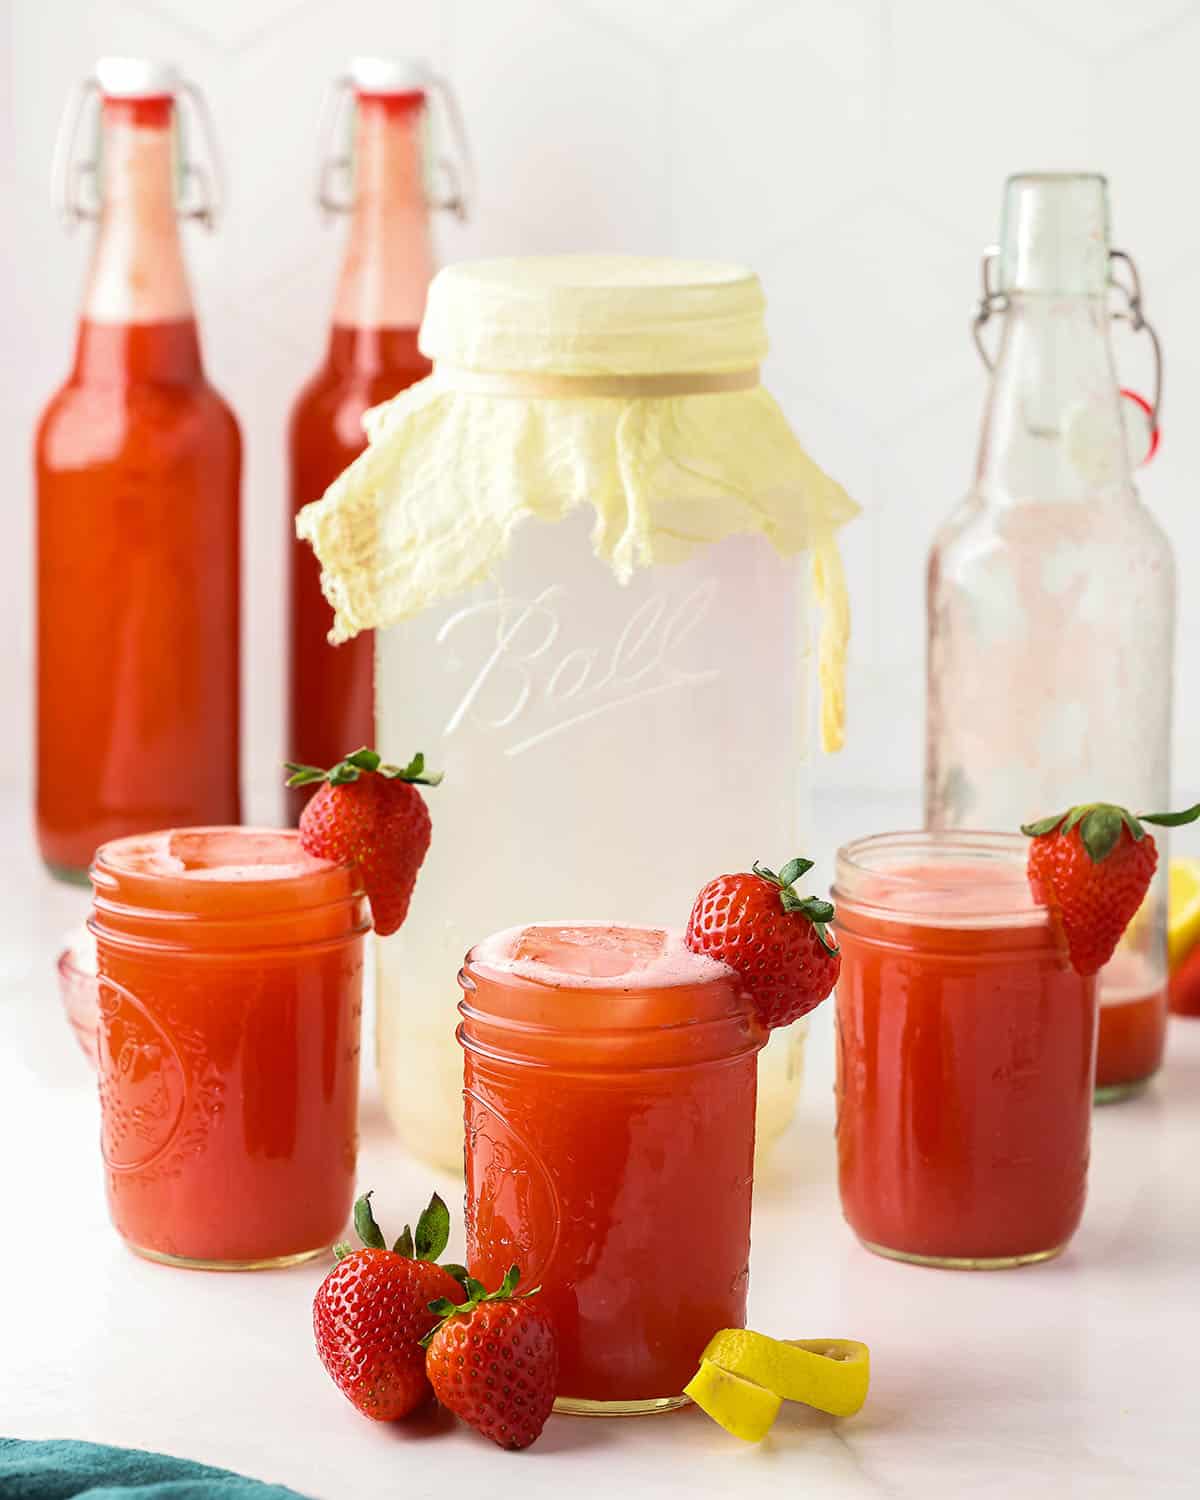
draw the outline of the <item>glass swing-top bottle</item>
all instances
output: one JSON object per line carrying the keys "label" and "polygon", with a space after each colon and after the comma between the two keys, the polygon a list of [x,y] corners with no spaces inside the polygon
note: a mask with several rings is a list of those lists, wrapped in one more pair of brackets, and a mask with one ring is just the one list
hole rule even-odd
{"label": "glass swing-top bottle", "polygon": [[[430,226],[430,208],[446,209],[465,220],[471,164],[460,116],[450,88],[421,61],[358,57],[333,85],[327,110],[317,199],[325,216],[348,216],[349,224],[325,360],[296,397],[289,428],[290,524],[300,509],[317,498],[366,446],[363,413],[427,376],[432,364],[418,349],[417,338],[434,263]],[[327,641],[333,614],[320,589],[320,570],[311,549],[290,537],[290,589],[288,754],[302,762],[332,766],[349,748],[374,743],[373,636],[367,632],[335,649]],[[429,155],[427,140],[431,98],[439,101],[455,140],[459,162]],[[288,792],[291,820],[296,820],[312,788]],[[349,148],[343,153],[337,139],[347,118],[352,122]],[[434,190],[427,180],[434,168],[441,182]]]}
{"label": "glass swing-top bottle", "polygon": [[[1130,257],[1110,248],[1107,185],[1100,175],[1046,173],[1015,176],[1007,183],[1002,246],[987,253],[975,336],[994,313],[1003,317],[973,486],[935,538],[928,569],[926,812],[929,826],[1008,829],[1088,800],[1114,801],[1137,812],[1168,808],[1175,579],[1170,543],[1134,488],[1130,460],[1146,457],[1156,443],[1162,367],[1157,338],[1143,317],[1139,277]],[[1161,863],[1146,904],[1101,978],[1097,1098],[1117,1098],[1136,1089],[1159,1068],[1166,1015],[1166,851],[1157,829]],[[1120,316],[1152,338],[1158,387],[1151,403],[1124,400],[1112,362],[1110,297],[1114,290],[1126,300]]]}
{"label": "glass swing-top bottle", "polygon": [[[71,371],[41,415],[35,443],[37,511],[37,832],[43,860],[56,875],[83,882],[96,845],[114,837],[172,825],[239,822],[239,510],[241,442],[237,420],[205,376],[178,221],[196,218],[211,230],[220,210],[220,176],[214,135],[201,94],[172,67],[143,58],[101,58],[65,113],[55,163],[55,196],[66,225],[92,219],[97,225]],[[182,126],[189,114],[207,145],[199,158]],[[90,155],[79,152],[90,133],[94,142]]]}

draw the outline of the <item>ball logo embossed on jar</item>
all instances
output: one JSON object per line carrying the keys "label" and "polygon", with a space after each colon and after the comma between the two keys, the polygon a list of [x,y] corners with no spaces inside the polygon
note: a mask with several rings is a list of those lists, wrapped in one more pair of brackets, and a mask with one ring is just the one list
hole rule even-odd
{"label": "ball logo embossed on jar", "polygon": [[101,1140],[103,1159],[110,1169],[124,1173],[146,1168],[161,1157],[178,1134],[186,1103],[186,1074],[179,1051],[165,1029],[128,990],[106,977],[100,979],[100,1022],[97,1044],[102,1125]]}
{"label": "ball logo embossed on jar", "polygon": [[[711,682],[721,674],[712,666],[688,666],[678,658],[710,614],[718,585],[712,579],[677,597],[664,590],[650,593],[635,606],[614,639],[562,649],[565,625],[576,620],[566,588],[551,584],[530,600],[499,597],[468,605],[452,614],[437,631],[437,643],[466,651],[474,622],[489,624],[481,649],[485,655],[444,726],[448,737],[466,720],[500,732],[521,725],[504,749],[512,757],[593,719],[662,694]],[[536,728],[528,721],[540,711],[543,722]],[[455,654],[451,666],[464,660]]]}
{"label": "ball logo embossed on jar", "polygon": [[[551,1264],[558,1248],[561,1225],[561,1206],[552,1178],[535,1149],[497,1110],[472,1089],[464,1090],[467,1159],[472,1189],[467,1195],[466,1235],[469,1258],[483,1245],[492,1253],[520,1265],[524,1283],[535,1286]],[[532,1224],[553,1226],[543,1242],[534,1244],[525,1230]]]}

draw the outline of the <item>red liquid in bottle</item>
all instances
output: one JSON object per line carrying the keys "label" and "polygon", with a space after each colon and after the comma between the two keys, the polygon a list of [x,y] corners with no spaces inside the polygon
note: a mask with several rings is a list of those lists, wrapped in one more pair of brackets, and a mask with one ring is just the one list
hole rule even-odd
{"label": "red liquid in bottle", "polygon": [[43,414],[36,437],[37,519],[37,829],[42,856],[54,872],[83,879],[96,845],[114,837],[172,824],[229,823],[238,821],[238,622],[240,436],[234,415],[205,378],[178,237],[173,190],[171,98],[104,100],[104,187],[101,220],[72,371]]}
{"label": "red liquid in bottle", "polygon": [[1165,1048],[1168,1005],[1167,987],[1163,978],[1147,960],[1134,952],[1118,951],[1101,972],[1096,1085],[1099,1099],[1114,1099],[1133,1091],[1152,1077],[1161,1065]]}
{"label": "red liquid in bottle", "polygon": [[[327,643],[333,614],[320,589],[320,568],[309,545],[295,540],[292,522],[299,510],[319,496],[364,449],[363,413],[425,377],[432,367],[417,348],[417,334],[432,266],[419,137],[424,94],[357,94],[355,206],[325,362],[300,392],[292,412],[289,441],[291,504],[289,519],[291,623],[290,627],[288,759],[328,767],[351,750],[374,741],[373,636],[367,632],[335,648]],[[312,788],[289,792],[289,816],[297,818]]]}

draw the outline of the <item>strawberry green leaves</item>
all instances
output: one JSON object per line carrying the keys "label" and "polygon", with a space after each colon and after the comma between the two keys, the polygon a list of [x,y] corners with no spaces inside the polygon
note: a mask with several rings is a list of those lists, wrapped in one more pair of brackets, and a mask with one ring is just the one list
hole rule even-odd
{"label": "strawberry green leaves", "polygon": [[1093,863],[1099,863],[1106,859],[1119,842],[1123,826],[1127,828],[1136,843],[1146,836],[1139,823],[1124,809],[1108,804],[1098,804],[1092,807],[1073,809],[1063,825],[1063,833],[1069,833],[1078,824],[1082,843]]}
{"label": "strawberry green leaves", "polygon": [[801,897],[794,889],[794,883],[815,866],[814,862],[798,856],[787,862],[778,873],[756,861],[751,868],[755,875],[779,887],[782,908],[787,913],[800,912],[811,921],[825,950],[832,955],[838,952],[837,946],[829,938],[825,925],[834,919],[835,911],[832,903],[817,897]]}
{"label": "strawberry green leaves", "polygon": [[[428,1310],[438,1316],[440,1321],[421,1342],[423,1347],[427,1347],[444,1321],[456,1315],[468,1315],[481,1304],[511,1300],[515,1298],[520,1276],[519,1266],[513,1264],[508,1269],[496,1291],[488,1292],[484,1285],[464,1271],[462,1276],[455,1278],[460,1280],[467,1294],[466,1300],[458,1305],[446,1298],[435,1299],[428,1304]],[[519,1294],[523,1298],[534,1297],[541,1289],[539,1285]],[[460,1267],[446,1267],[453,1275]]]}
{"label": "strawberry green leaves", "polygon": [[1136,844],[1146,836],[1143,822],[1158,826],[1177,827],[1200,819],[1200,803],[1180,812],[1133,814],[1118,805],[1105,803],[1077,804],[1066,812],[1021,825],[1021,832],[1032,838],[1041,838],[1056,833],[1068,836],[1077,826],[1082,845],[1093,863],[1102,863],[1118,845],[1123,827]]}
{"label": "strawberry green leaves", "polygon": [[450,1216],[446,1205],[439,1195],[434,1192],[428,1205],[418,1220],[415,1233],[415,1258],[435,1262],[447,1246],[450,1233]]}
{"label": "strawberry green leaves", "polygon": [[427,772],[424,754],[418,751],[404,768],[384,762],[376,750],[362,747],[344,758],[328,770],[292,762],[285,762],[285,767],[291,774],[286,783],[289,788],[328,782],[332,785],[344,785],[358,780],[363,773],[376,773],[389,780],[400,780],[411,784],[438,786],[443,779],[443,773]]}
{"label": "strawberry green leaves", "polygon": [[[435,1191],[417,1222],[415,1231],[407,1224],[392,1246],[392,1251],[405,1258],[435,1263],[446,1248],[450,1234],[450,1215],[446,1204]],[[364,1247],[374,1249],[387,1249],[387,1241],[374,1216],[371,1204],[372,1190],[356,1199],[353,1212],[354,1226]],[[339,1261],[353,1252],[345,1241],[334,1245],[334,1254]],[[454,1279],[461,1282],[466,1273],[463,1267],[451,1264],[444,1267]]]}
{"label": "strawberry green leaves", "polygon": [[370,1201],[373,1193],[369,1191],[355,1201],[353,1216],[355,1228],[363,1245],[369,1248],[386,1248],[386,1241],[374,1217]]}
{"label": "strawberry green leaves", "polygon": [[1030,837],[1041,837],[1057,830],[1065,818],[1066,814],[1057,814],[1049,817],[1045,817],[1020,826],[1021,832]]}
{"label": "strawberry green leaves", "polygon": [[1200,802],[1183,811],[1172,813],[1143,813],[1138,815],[1141,821],[1150,823],[1157,826],[1172,827],[1182,826],[1193,822],[1200,818]]}

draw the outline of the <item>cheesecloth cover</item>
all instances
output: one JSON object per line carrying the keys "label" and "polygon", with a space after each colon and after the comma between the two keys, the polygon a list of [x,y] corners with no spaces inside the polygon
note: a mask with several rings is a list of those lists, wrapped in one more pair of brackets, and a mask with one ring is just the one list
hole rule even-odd
{"label": "cheesecloth cover", "polygon": [[528,518],[554,523],[583,503],[595,510],[592,545],[622,583],[637,569],[682,561],[699,548],[736,533],[762,533],[785,558],[808,552],[822,618],[818,643],[822,745],[833,750],[842,744],[849,609],[836,532],[859,508],[806,454],[776,403],[759,382],[759,366],[767,350],[763,291],[754,273],[734,265],[625,257],[563,256],[493,260],[449,266],[432,282],[419,347],[435,364],[431,376],[366,414],[367,450],[297,520],[297,534],[312,543],[321,564],[323,589],[334,610],[333,643],[401,621],[484,580],[508,550],[515,528]]}

